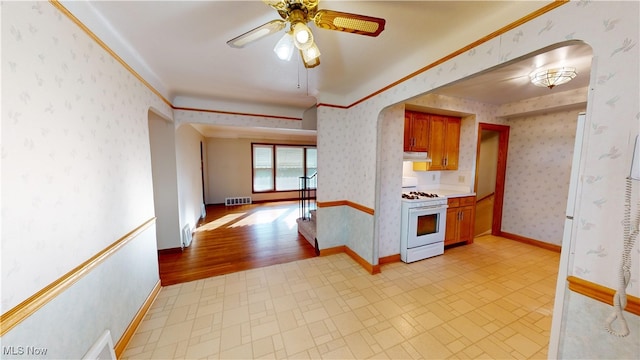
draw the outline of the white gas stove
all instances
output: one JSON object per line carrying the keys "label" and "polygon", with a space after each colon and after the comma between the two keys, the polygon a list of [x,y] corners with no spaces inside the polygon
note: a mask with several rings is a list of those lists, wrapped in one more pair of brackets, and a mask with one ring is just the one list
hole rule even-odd
{"label": "white gas stove", "polygon": [[443,254],[444,252],[444,235],[446,227],[446,220],[447,198],[439,196],[435,193],[431,193],[415,191],[402,192],[401,241],[401,260],[408,263]]}

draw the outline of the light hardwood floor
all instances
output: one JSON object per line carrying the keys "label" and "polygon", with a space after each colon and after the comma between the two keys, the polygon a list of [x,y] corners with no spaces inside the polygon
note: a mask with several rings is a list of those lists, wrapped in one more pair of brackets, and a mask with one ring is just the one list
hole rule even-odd
{"label": "light hardwood floor", "polygon": [[382,266],[381,274],[371,275],[345,254],[317,257],[227,274],[165,287],[161,291],[124,353],[123,358],[149,359],[194,358],[252,358],[403,359],[480,359],[546,359],[559,257],[559,253],[489,235],[476,238],[473,244],[447,249],[443,255],[409,264],[399,262]]}

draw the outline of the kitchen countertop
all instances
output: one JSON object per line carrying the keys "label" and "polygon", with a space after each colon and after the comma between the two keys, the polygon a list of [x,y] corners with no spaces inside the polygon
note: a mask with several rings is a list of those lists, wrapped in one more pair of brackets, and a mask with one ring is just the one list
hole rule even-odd
{"label": "kitchen countertop", "polygon": [[456,190],[442,189],[436,189],[431,191],[434,192],[440,196],[441,197],[452,198],[459,197],[473,196],[477,195],[473,192],[468,192]]}
{"label": "kitchen countertop", "polygon": [[[448,185],[441,186],[435,185],[420,187],[415,188],[416,180],[412,178],[403,178],[403,191],[407,192],[412,191],[417,191],[429,193],[435,193],[440,197],[447,198],[451,198],[471,196],[475,196],[477,193],[470,191],[470,188],[466,186],[446,186]],[[413,182],[409,182],[409,180],[413,180]]]}

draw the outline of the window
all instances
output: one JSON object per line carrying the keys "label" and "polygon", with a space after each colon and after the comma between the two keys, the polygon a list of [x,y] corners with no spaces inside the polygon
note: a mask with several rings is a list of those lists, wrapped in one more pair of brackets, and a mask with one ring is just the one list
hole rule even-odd
{"label": "window", "polygon": [[299,178],[303,176],[312,176],[317,170],[317,149],[312,146],[261,144],[252,144],[253,168],[253,192],[291,191],[299,189]]}
{"label": "window", "polygon": [[276,146],[276,176],[275,180],[276,186],[276,191],[289,190],[294,190],[298,188],[299,181],[299,177],[304,176],[304,148]]}
{"label": "window", "polygon": [[253,186],[254,192],[270,191],[274,190],[273,183],[274,176],[273,173],[273,146],[253,145]]}
{"label": "window", "polygon": [[317,176],[314,176],[317,173],[317,148],[306,148],[306,177],[315,177],[311,178],[307,184],[308,188],[317,188]]}

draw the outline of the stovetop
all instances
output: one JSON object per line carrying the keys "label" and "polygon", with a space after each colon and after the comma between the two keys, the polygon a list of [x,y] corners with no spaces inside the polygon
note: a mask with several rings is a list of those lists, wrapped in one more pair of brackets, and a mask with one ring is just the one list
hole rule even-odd
{"label": "stovetop", "polygon": [[402,203],[403,209],[417,208],[422,207],[445,206],[447,203],[447,198],[439,195],[435,193],[430,193],[419,191],[412,191],[408,192],[402,192]]}
{"label": "stovetop", "polygon": [[409,192],[404,192],[402,193],[402,197],[403,199],[412,200],[427,200],[432,198],[436,198],[440,197],[438,195],[434,193],[429,193],[416,191],[413,191]]}

